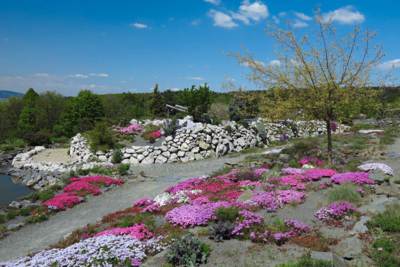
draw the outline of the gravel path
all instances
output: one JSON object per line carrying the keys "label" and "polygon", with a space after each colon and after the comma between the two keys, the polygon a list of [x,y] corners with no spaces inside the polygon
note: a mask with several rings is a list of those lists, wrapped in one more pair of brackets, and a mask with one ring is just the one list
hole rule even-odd
{"label": "gravel path", "polygon": [[187,163],[142,166],[135,169],[136,174],[143,171],[147,178],[145,182],[131,181],[100,196],[90,198],[85,202],[69,210],[55,214],[47,221],[36,224],[28,225],[13,233],[0,241],[0,262],[23,256],[30,253],[44,249],[55,243],[76,229],[83,227],[89,223],[93,223],[100,219],[105,215],[131,206],[134,201],[144,196],[153,197],[167,188],[167,187],[187,178],[210,174],[215,171],[223,167],[225,163],[237,163],[241,161],[250,154],[245,154],[240,156],[206,160]]}

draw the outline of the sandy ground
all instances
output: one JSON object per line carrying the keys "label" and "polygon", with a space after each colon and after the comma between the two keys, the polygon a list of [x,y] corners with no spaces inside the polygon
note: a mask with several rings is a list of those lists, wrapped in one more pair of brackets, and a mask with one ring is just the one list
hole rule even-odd
{"label": "sandy ground", "polygon": [[68,154],[68,148],[54,148],[52,149],[46,149],[36,155],[35,154],[32,158],[33,162],[39,162],[58,163],[68,163],[70,162],[70,158]]}
{"label": "sandy ground", "polygon": [[[12,259],[26,255],[30,253],[44,249],[57,242],[73,231],[101,219],[105,215],[131,206],[134,201],[145,196],[149,197],[153,197],[177,182],[188,178],[211,174],[223,167],[225,163],[229,163],[233,164],[241,161],[250,154],[246,154],[235,157],[230,157],[197,161],[186,163],[155,165],[151,165],[136,167],[135,172],[138,173],[143,172],[148,178],[143,182],[133,180],[100,196],[90,198],[85,202],[70,209],[56,214],[47,221],[36,224],[28,225],[13,233],[0,241],[0,262]],[[57,150],[50,152],[52,160],[58,160],[61,159],[51,155],[63,155],[62,151]],[[39,154],[39,158],[46,158],[46,155]]]}

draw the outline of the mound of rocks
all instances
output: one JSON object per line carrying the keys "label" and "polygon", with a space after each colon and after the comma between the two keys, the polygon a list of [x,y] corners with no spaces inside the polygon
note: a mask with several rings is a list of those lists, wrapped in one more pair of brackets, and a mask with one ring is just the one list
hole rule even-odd
{"label": "mound of rocks", "polygon": [[74,136],[71,140],[70,146],[69,153],[70,156],[72,161],[78,163],[84,163],[92,161],[95,157],[95,156],[91,151],[87,139],[83,137],[79,132],[78,134]]}

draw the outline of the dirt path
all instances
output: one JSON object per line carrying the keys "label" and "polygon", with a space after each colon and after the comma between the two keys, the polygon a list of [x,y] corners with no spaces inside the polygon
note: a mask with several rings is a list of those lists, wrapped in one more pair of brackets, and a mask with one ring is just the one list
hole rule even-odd
{"label": "dirt path", "polygon": [[0,262],[23,256],[30,253],[44,249],[55,243],[76,229],[83,227],[89,223],[93,223],[100,219],[106,214],[126,208],[130,207],[135,200],[146,196],[153,197],[167,188],[167,187],[187,178],[210,174],[215,171],[223,167],[225,163],[237,163],[241,161],[250,154],[245,154],[240,156],[215,159],[209,159],[201,161],[195,161],[188,163],[156,165],[149,165],[135,168],[136,173],[143,171],[146,176],[152,177],[143,182],[131,181],[100,196],[91,198],[87,201],[71,209],[56,214],[47,221],[36,224],[28,225],[17,231],[12,233],[8,236],[0,241]]}

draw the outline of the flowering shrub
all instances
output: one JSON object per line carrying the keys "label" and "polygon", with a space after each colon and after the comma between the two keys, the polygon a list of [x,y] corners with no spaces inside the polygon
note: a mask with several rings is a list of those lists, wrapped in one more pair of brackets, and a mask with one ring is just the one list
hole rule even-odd
{"label": "flowering shrub", "polygon": [[161,130],[155,130],[157,131],[150,132],[149,135],[150,138],[157,139],[161,137],[162,135]]}
{"label": "flowering shrub", "polygon": [[243,231],[250,228],[254,225],[255,225],[263,223],[263,217],[252,212],[245,210],[243,210],[239,212],[240,217],[236,223],[236,224],[232,232],[233,235],[243,235]]}
{"label": "flowering shrub", "polygon": [[314,215],[317,219],[322,221],[339,220],[343,218],[346,215],[357,210],[356,209],[350,202],[344,201],[338,201],[340,202],[335,202],[326,207],[324,207],[318,210]]}
{"label": "flowering shrub", "polygon": [[196,188],[194,187],[201,184],[205,181],[205,177],[200,177],[198,178],[192,178],[188,179],[168,188],[166,191],[167,192],[172,194],[176,194],[178,192],[184,190],[188,190]]}
{"label": "flowering shrub", "polygon": [[305,189],[305,185],[302,181],[303,176],[299,175],[287,175],[289,176],[285,176],[278,178],[277,179],[280,185],[289,186],[294,189],[300,190],[304,190]]}
{"label": "flowering shrub", "polygon": [[383,163],[366,163],[359,166],[358,165],[358,169],[359,169],[363,171],[377,170],[378,169],[385,173],[385,174],[393,176],[394,174],[393,169],[389,166]]}
{"label": "flowering shrub", "polygon": [[269,211],[274,211],[281,207],[285,204],[296,203],[301,203],[305,196],[305,193],[293,190],[276,190],[278,191],[266,192],[258,192],[252,196],[251,200],[257,204],[265,208]]}
{"label": "flowering shrub", "polygon": [[117,127],[116,129],[119,133],[129,135],[140,133],[143,129],[143,128],[140,124],[134,123],[124,127]]}
{"label": "flowering shrub", "polygon": [[284,174],[291,175],[299,175],[304,173],[305,171],[304,169],[288,167],[289,168],[284,168],[280,171]]}
{"label": "flowering shrub", "polygon": [[317,181],[324,177],[330,177],[336,174],[336,171],[331,169],[309,169],[304,172],[304,179],[310,181]]}
{"label": "flowering shrub", "polygon": [[369,174],[365,172],[347,172],[345,173],[340,173],[336,174],[331,177],[331,181],[332,183],[341,184],[349,182],[359,185],[368,184],[374,184],[373,180],[369,178]]}
{"label": "flowering shrub", "polygon": [[12,261],[0,263],[1,266],[9,267],[20,266],[32,267],[41,266],[63,266],[67,267],[82,266],[126,266],[128,263],[134,266],[138,266],[146,257],[146,253],[157,253],[165,248],[160,244],[161,238],[155,238],[143,241],[138,240],[128,236],[123,236],[106,235],[86,239],[70,246],[64,249],[56,249],[44,250],[32,256],[28,256]]}
{"label": "flowering shrub", "polygon": [[43,206],[44,205],[51,209],[60,210],[64,210],[67,208],[71,208],[82,201],[82,198],[79,197],[72,193],[61,193],[56,195],[52,198],[48,200],[43,202]]}
{"label": "flowering shrub", "polygon": [[88,194],[97,195],[101,194],[101,191],[99,187],[97,186],[84,181],[76,181],[74,182],[73,182],[64,187],[64,192],[71,193],[77,193],[81,195],[86,195]]}
{"label": "flowering shrub", "polygon": [[218,202],[213,202],[202,204],[195,205],[189,204],[185,205],[175,208],[168,212],[165,217],[170,223],[187,228],[190,227],[202,225],[206,225],[208,221],[214,218],[214,213],[215,209],[222,207],[228,207],[231,205],[227,202],[222,201]]}
{"label": "flowering shrub", "polygon": [[140,240],[148,239],[153,237],[154,236],[152,232],[150,232],[144,224],[137,224],[130,227],[120,227],[109,229],[98,233],[94,236],[113,235],[129,235],[134,238]]}
{"label": "flowering shrub", "polygon": [[253,171],[254,175],[257,177],[261,177],[264,173],[268,171],[268,168],[262,167],[260,168],[258,168]]}

